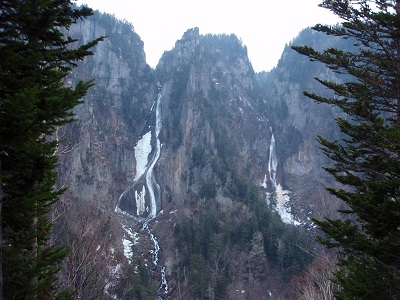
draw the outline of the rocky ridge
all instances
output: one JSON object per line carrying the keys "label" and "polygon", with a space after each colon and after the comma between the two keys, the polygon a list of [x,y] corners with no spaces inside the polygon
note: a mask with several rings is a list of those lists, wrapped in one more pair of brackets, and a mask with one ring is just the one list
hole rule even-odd
{"label": "rocky ridge", "polygon": [[[131,25],[117,20],[110,15],[98,13],[91,19],[80,22],[71,28],[69,33],[84,43],[100,35],[109,35],[108,39],[95,48],[93,57],[86,59],[65,81],[72,86],[79,79],[95,79],[96,84],[75,111],[78,122],[58,129],[56,138],[62,140],[57,153],[60,157],[59,186],[69,186],[61,201],[66,205],[78,201],[83,208],[87,204],[98,208],[100,214],[114,214],[111,218],[115,227],[124,225],[113,233],[113,250],[123,252],[123,243],[135,250],[131,254],[137,263],[132,269],[145,264],[151,272],[149,283],[160,288],[160,267],[150,268],[151,255],[148,248],[152,244],[142,225],[148,221],[149,193],[143,193],[144,181],[134,188],[128,201],[130,209],[114,215],[120,197],[138,176],[139,164],[148,165],[155,152],[156,137],[160,139],[161,151],[153,169],[155,178],[160,190],[156,215],[150,224],[161,246],[159,257],[161,266],[165,266],[170,291],[158,297],[175,299],[202,297],[228,299],[243,297],[247,299],[290,299],[290,291],[286,290],[293,268],[300,268],[308,259],[302,253],[289,254],[292,240],[305,233],[302,228],[313,228],[309,217],[321,211],[332,212],[336,206],[324,189],[330,180],[320,168],[327,163],[315,141],[316,133],[331,137],[339,134],[332,120],[336,112],[329,107],[318,106],[302,96],[300,91],[320,89],[312,79],[315,75],[335,78],[322,67],[309,68],[305,62],[287,47],[277,67],[269,73],[255,74],[247,55],[247,49],[235,35],[201,35],[198,28],[189,29],[170,51],[164,52],[155,71],[146,64],[143,44]],[[215,275],[213,281],[203,282],[197,277],[196,289],[191,287],[198,259]],[[162,98],[161,109],[162,128],[158,136],[154,135],[155,105],[158,93]],[[209,232],[204,243],[219,250],[214,253],[196,242],[196,233]],[[308,37],[310,31],[305,31],[295,42],[317,40],[321,37]],[[291,216],[286,226],[273,211],[280,211]],[[137,149],[145,142],[149,151],[143,151],[145,158],[139,160]],[[130,283],[140,286],[144,283],[134,276]],[[113,293],[108,289],[109,296],[124,299],[119,292]],[[190,243],[184,229],[193,230]],[[205,219],[214,228],[202,227]],[[133,242],[133,232],[140,238]],[[182,269],[189,270],[184,276],[180,273]],[[227,245],[220,245],[218,239]]]}

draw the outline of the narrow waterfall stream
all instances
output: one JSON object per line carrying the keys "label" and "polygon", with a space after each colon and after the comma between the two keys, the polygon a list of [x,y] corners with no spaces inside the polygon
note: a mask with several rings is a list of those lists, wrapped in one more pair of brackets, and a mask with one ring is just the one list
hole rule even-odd
{"label": "narrow waterfall stream", "polygon": [[[283,190],[281,179],[279,181],[278,174],[278,155],[276,147],[276,142],[274,134],[270,128],[272,134],[269,149],[269,158],[268,162],[269,180],[271,184],[272,193],[267,193],[267,198],[269,198],[269,195],[274,194],[275,197],[274,202],[274,208],[279,214],[283,222],[289,224],[298,225],[300,224],[294,217],[291,211],[290,198],[290,190]],[[265,182],[265,187],[267,186]]]}
{"label": "narrow waterfall stream", "polygon": [[269,151],[269,160],[268,165],[270,181],[272,185],[272,188],[275,190],[277,186],[277,177],[276,179],[277,173],[277,164],[278,166],[276,151],[276,144],[274,135],[272,132],[272,134]]}
{"label": "narrow waterfall stream", "polygon": [[[151,220],[146,220],[144,224],[143,225],[143,229],[146,230],[152,241],[154,245],[154,250],[151,250],[153,265],[156,270],[159,266],[158,264],[159,258],[158,254],[160,249],[157,237],[154,235],[148,222]],[[166,277],[166,270],[165,266],[160,266],[160,270],[161,274],[161,283],[158,289],[158,299],[160,300],[165,299],[162,297],[167,297],[169,293],[169,289],[168,284]]]}
{"label": "narrow waterfall stream", "polygon": [[[146,232],[155,247],[150,251],[154,267],[154,270],[160,269],[161,279],[160,287],[158,289],[158,299],[161,300],[167,298],[169,293],[165,267],[158,264],[160,247],[157,237],[153,233],[150,223],[156,216],[161,204],[161,196],[160,187],[156,181],[153,170],[160,156],[162,146],[159,137],[162,128],[161,107],[162,96],[161,89],[161,85],[158,84],[159,91],[155,105],[155,125],[154,129],[155,147],[153,156],[149,162],[148,157],[152,151],[151,142],[151,131],[145,134],[138,142],[135,148],[136,166],[136,176],[133,182],[120,196],[116,210],[119,214],[134,216],[133,210],[129,210],[132,205],[131,202],[135,200],[136,212],[138,218],[143,214],[148,213],[144,221],[142,229]],[[149,200],[147,208],[145,207],[146,192],[147,190]],[[125,204],[122,207],[121,203]]]}
{"label": "narrow waterfall stream", "polygon": [[146,184],[149,192],[150,200],[150,211],[147,219],[151,219],[155,218],[157,211],[157,203],[155,193],[156,190],[159,197],[160,195],[160,188],[155,179],[153,169],[159,158],[161,151],[161,144],[158,136],[161,130],[162,123],[161,116],[161,91],[160,91],[157,98],[156,109],[156,122],[155,126],[156,148],[155,153],[150,165],[147,170],[146,177]]}
{"label": "narrow waterfall stream", "polygon": [[[160,197],[160,188],[154,177],[153,169],[155,165],[159,158],[161,151],[161,144],[158,136],[161,130],[162,125],[161,114],[161,91],[159,91],[156,106],[156,122],[155,126],[156,148],[155,154],[146,174],[146,184],[149,191],[150,201],[150,211],[148,216],[146,220],[143,225],[143,229],[147,231],[154,245],[154,250],[151,250],[154,268],[158,267],[159,256],[158,258],[160,248],[157,237],[153,233],[150,226],[149,227],[149,222],[156,217],[157,210],[157,206],[156,191],[158,196]],[[161,284],[158,290],[160,300],[164,298],[160,294],[161,290],[164,289],[164,296],[168,296],[168,284],[166,278],[165,267],[161,265]]]}

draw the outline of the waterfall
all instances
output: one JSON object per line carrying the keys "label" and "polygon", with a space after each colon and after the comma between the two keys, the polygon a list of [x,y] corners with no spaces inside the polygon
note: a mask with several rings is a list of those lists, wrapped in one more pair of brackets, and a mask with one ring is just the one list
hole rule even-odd
{"label": "waterfall", "polygon": [[270,181],[272,185],[272,188],[275,190],[277,186],[277,178],[276,180],[277,172],[277,166],[278,164],[276,152],[276,144],[274,134],[272,134],[269,150],[269,159],[268,166]]}
{"label": "waterfall", "polygon": [[[149,225],[149,220],[147,220],[143,225],[143,229],[147,231],[154,245],[154,250],[151,250],[152,259],[155,270],[159,265],[158,264],[159,258],[158,256],[160,249],[157,237],[153,234],[151,229]],[[161,295],[160,294],[161,290],[165,289],[164,290],[164,295],[168,295],[169,291],[169,289],[166,277],[166,270],[165,266],[160,266],[161,270],[161,283],[159,289],[158,288],[159,298],[157,299],[161,300],[163,299]]]}
{"label": "waterfall", "polygon": [[[156,102],[152,106],[151,111],[155,106],[155,125],[154,136],[156,140],[155,143],[155,151],[152,159],[148,162],[148,157],[152,151],[151,142],[151,131],[145,134],[138,142],[135,148],[136,168],[136,176],[133,182],[121,195],[117,204],[116,211],[123,214],[128,214],[119,207],[122,198],[131,196],[129,194],[132,189],[134,190],[134,198],[136,202],[137,213],[138,217],[147,210],[148,214],[146,219],[145,219],[142,227],[147,233],[154,246],[153,250],[150,250],[154,267],[154,269],[160,268],[161,278],[161,283],[158,290],[159,296],[159,300],[168,295],[168,285],[166,277],[166,267],[158,265],[160,247],[157,237],[154,235],[149,223],[156,217],[157,211],[157,204],[161,204],[161,196],[160,187],[156,181],[154,174],[154,167],[160,156],[162,146],[159,137],[162,128],[161,107],[162,94],[161,91],[161,85],[159,85],[159,91]],[[143,184],[141,192],[136,190],[136,184],[145,174],[145,187]],[[144,208],[145,204],[146,188],[149,196],[149,207]]]}
{"label": "waterfall", "polygon": [[[157,209],[157,205],[156,192],[159,198],[160,196],[160,188],[155,179],[153,170],[155,165],[160,157],[161,149],[161,143],[159,139],[159,135],[161,131],[162,126],[161,111],[161,100],[162,98],[161,91],[159,91],[156,104],[155,139],[156,137],[156,147],[154,156],[148,169],[146,175],[146,184],[149,192],[150,200],[150,211],[146,220],[143,225],[143,229],[147,231],[154,245],[154,250],[151,250],[152,257],[154,268],[158,268],[158,262],[159,258],[158,256],[160,248],[157,237],[153,233],[149,225],[149,222],[156,217]],[[166,278],[165,267],[161,265],[161,284],[158,291],[160,294],[160,290],[164,288],[164,294],[168,296],[168,284]],[[163,299],[159,294],[159,300]],[[158,203],[161,203],[160,198]],[[160,90],[162,88],[159,86]]]}
{"label": "waterfall", "polygon": [[[275,137],[272,132],[271,140],[269,148],[269,159],[268,163],[269,179],[272,189],[273,193],[267,191],[267,199],[272,195],[274,195],[274,208],[278,213],[280,215],[283,222],[288,224],[299,225],[300,223],[294,219],[294,217],[291,212],[290,199],[290,190],[284,190],[280,182],[277,181],[277,171],[278,163],[276,145]],[[262,186],[266,187],[266,183]]]}
{"label": "waterfall", "polygon": [[161,92],[157,96],[156,111],[155,133],[156,141],[156,148],[154,156],[152,161],[147,171],[146,176],[146,183],[149,191],[150,201],[150,211],[147,219],[151,219],[155,218],[157,211],[157,203],[155,193],[155,188],[160,196],[160,188],[155,179],[153,169],[159,158],[161,151],[161,144],[158,136],[161,130],[162,123],[161,116]]}
{"label": "waterfall", "polygon": [[[161,104],[162,96],[160,91],[152,108],[155,106],[155,130],[154,135],[156,139],[154,155],[149,162],[148,158],[153,149],[151,145],[152,132],[150,131],[143,135],[135,147],[136,171],[136,175],[133,181],[120,196],[115,211],[123,214],[125,213],[133,215],[131,211],[124,210],[121,204],[124,201],[128,203],[133,200],[136,202],[136,212],[138,217],[145,212],[148,212],[147,219],[151,220],[156,217],[157,211],[157,204],[162,202],[158,199],[160,196],[160,188],[156,181],[154,174],[154,167],[160,157],[161,149],[161,143],[158,137],[161,131],[162,126],[161,111]],[[149,206],[144,209],[145,203],[146,187],[149,195]],[[136,189],[142,185],[138,183],[144,175],[145,177],[145,184],[140,191]]]}

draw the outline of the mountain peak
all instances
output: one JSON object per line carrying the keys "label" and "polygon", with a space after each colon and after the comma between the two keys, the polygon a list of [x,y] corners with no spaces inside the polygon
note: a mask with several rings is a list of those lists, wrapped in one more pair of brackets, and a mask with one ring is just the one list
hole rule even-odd
{"label": "mountain peak", "polygon": [[182,40],[192,38],[198,38],[200,34],[199,33],[199,29],[198,27],[194,27],[194,28],[189,29],[183,34],[182,39]]}

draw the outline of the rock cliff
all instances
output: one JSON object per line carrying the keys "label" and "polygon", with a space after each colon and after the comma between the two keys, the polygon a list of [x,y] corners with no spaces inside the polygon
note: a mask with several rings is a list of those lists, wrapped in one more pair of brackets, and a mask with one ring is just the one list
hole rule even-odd
{"label": "rock cliff", "polygon": [[[340,80],[336,74],[317,62],[312,62],[293,51],[288,44],[284,50],[276,68],[267,73],[258,73],[258,79],[264,99],[271,113],[270,117],[276,129],[277,150],[280,160],[284,187],[291,191],[292,208],[295,215],[307,224],[310,216],[317,217],[325,216],[335,212],[338,207],[339,203],[328,194],[325,188],[334,184],[330,175],[322,169],[331,163],[322,152],[316,139],[319,135],[331,140],[339,138],[340,132],[335,122],[335,117],[344,116],[341,112],[328,105],[317,104],[303,95],[303,90],[327,96],[327,91],[314,78],[319,78],[334,81]],[[348,48],[350,43],[334,37],[328,39],[323,34],[314,32],[310,29],[305,29],[292,41],[290,45],[307,45],[319,50],[325,49],[329,47]]]}
{"label": "rock cliff", "polygon": [[66,84],[76,84],[78,79],[88,80],[93,79],[96,83],[90,90],[83,103],[74,109],[78,122],[58,130],[58,137],[62,142],[59,148],[60,164],[60,176],[59,183],[69,187],[65,197],[93,203],[105,210],[113,210],[117,203],[118,197],[135,176],[135,161],[134,148],[139,137],[146,126],[146,121],[157,94],[157,88],[154,72],[147,64],[143,47],[143,43],[130,24],[120,21],[107,14],[97,14],[93,17],[72,26],[68,33],[84,44],[98,36],[109,36],[94,49],[94,55],[86,59],[66,80]]}
{"label": "rock cliff", "polygon": [[247,50],[234,35],[206,36],[199,35],[199,29],[195,28],[187,31],[177,43],[172,51],[164,53],[156,70],[159,79],[166,93],[163,101],[164,145],[160,166],[160,177],[165,184],[163,199],[172,199],[181,205],[186,198],[202,197],[202,184],[209,184],[219,196],[228,184],[233,171],[240,173],[247,171],[254,182],[263,177],[268,160],[268,149],[271,136],[270,124],[255,81],[255,74],[247,56]]}
{"label": "rock cliff", "polygon": [[[335,78],[321,66],[311,66],[287,46],[277,67],[269,73],[256,74],[251,66],[245,45],[234,35],[201,35],[198,28],[189,29],[170,51],[164,52],[155,71],[147,65],[142,42],[132,26],[109,15],[96,13],[94,17],[72,26],[69,33],[80,42],[87,42],[103,34],[109,37],[94,49],[94,56],[85,59],[66,80],[65,85],[75,85],[79,79],[94,79],[96,83],[90,90],[83,103],[74,110],[77,122],[57,130],[55,138],[60,141],[57,153],[60,157],[59,185],[68,187],[61,203],[80,203],[79,207],[96,207],[99,215],[110,214],[114,230],[109,258],[116,260],[116,254],[125,244],[125,264],[133,275],[123,287],[112,292],[110,286],[117,286],[109,282],[105,291],[108,297],[125,299],[144,292],[145,281],[156,289],[160,298],[183,299],[234,299],[240,295],[248,299],[290,299],[289,283],[291,276],[303,268],[312,258],[295,245],[310,246],[311,239],[305,230],[314,227],[309,218],[321,211],[331,212],[337,205],[323,189],[332,180],[320,169],[329,163],[319,149],[314,137],[319,133],[329,138],[339,134],[333,120],[336,112],[327,106],[317,105],[302,96],[302,90],[321,91],[312,77]],[[323,39],[306,29],[294,43],[320,43]],[[122,258],[109,266],[114,277],[123,278]],[[145,265],[151,270],[150,278],[137,276]]]}

